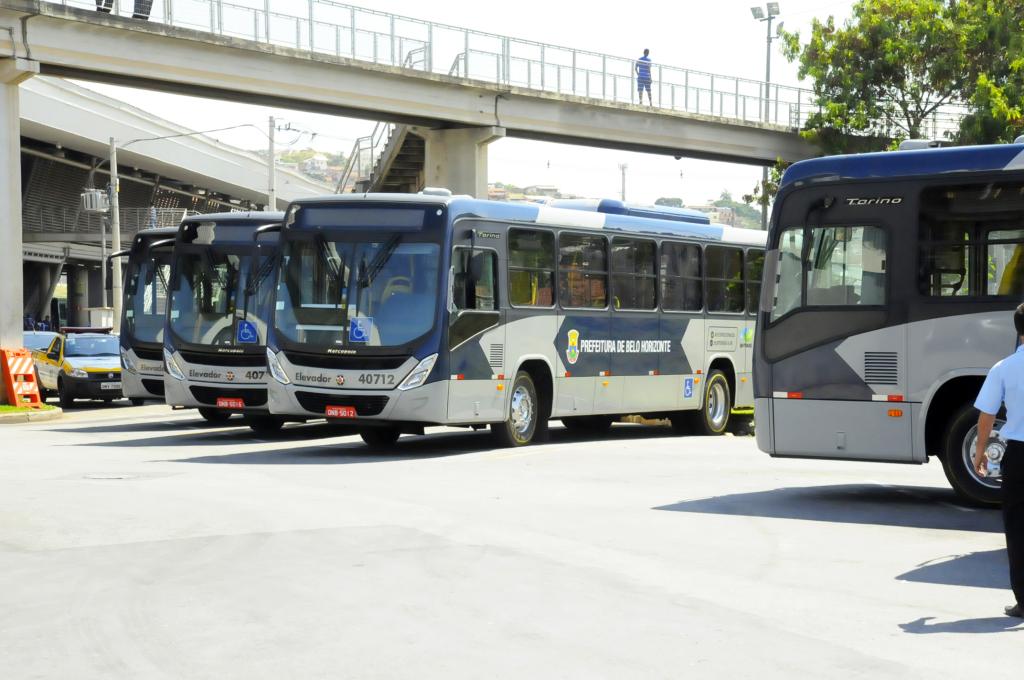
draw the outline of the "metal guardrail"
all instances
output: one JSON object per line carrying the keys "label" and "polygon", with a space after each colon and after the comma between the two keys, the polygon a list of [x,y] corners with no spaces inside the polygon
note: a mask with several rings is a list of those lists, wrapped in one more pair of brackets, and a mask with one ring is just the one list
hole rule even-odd
{"label": "metal guardrail", "polygon": [[[397,15],[327,0],[138,0],[142,8],[151,3],[149,21],[357,60],[499,84],[628,104],[639,104],[634,59],[547,44]],[[716,117],[728,120],[766,123],[796,130],[803,127],[810,115],[819,110],[814,91],[653,63],[651,90],[654,108]],[[956,130],[967,109],[953,104],[932,115],[924,128],[934,138]],[[106,0],[114,14],[131,18],[136,9],[136,0]],[[97,0],[59,0],[58,4],[96,10]]]}
{"label": "metal guardrail", "polygon": [[336,188],[336,193],[348,193],[354,191],[358,184],[371,181],[382,153],[396,130],[397,126],[389,123],[378,122],[370,135],[357,139],[348,160],[345,170],[340,179]]}
{"label": "metal guardrail", "polygon": [[[80,209],[55,206],[26,206],[23,212],[23,231],[35,233],[76,234],[99,234],[108,215],[84,212]],[[159,209],[153,210],[146,208],[124,208],[119,211],[121,230],[122,234],[133,234],[143,229],[154,227],[177,227],[185,216],[197,213],[184,209]],[[109,236],[109,222],[106,229]]]}

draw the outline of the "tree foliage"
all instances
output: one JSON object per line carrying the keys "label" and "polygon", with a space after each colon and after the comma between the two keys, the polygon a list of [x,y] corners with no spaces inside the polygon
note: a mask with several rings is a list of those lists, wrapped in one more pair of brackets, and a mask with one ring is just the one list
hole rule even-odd
{"label": "tree foliage", "polygon": [[663,206],[681,208],[683,207],[683,202],[681,198],[673,197],[662,197],[655,200],[655,205],[659,206]]}
{"label": "tree foliage", "polygon": [[891,137],[919,138],[924,134],[926,120],[941,107],[958,99],[964,91],[969,80],[967,35],[964,29],[965,2],[934,0],[857,0],[853,5],[851,18],[839,27],[833,17],[813,21],[809,41],[802,45],[799,33],[782,32],[784,54],[791,60],[799,62],[799,76],[811,79],[819,110],[810,116],[807,126],[811,137],[829,151],[846,150],[841,148],[851,134],[876,139],[875,146],[884,148]]}

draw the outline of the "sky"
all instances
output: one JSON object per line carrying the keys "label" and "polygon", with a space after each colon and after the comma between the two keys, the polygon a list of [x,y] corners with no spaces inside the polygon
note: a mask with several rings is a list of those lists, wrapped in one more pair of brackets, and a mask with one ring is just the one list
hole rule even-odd
{"label": "sky", "polygon": [[[764,79],[766,26],[751,17],[752,0],[721,0],[712,3],[654,0],[635,12],[620,4],[613,13],[593,11],[598,3],[575,0],[519,0],[514,3],[485,3],[478,0],[442,0],[432,3],[408,0],[378,0],[356,4],[377,10],[557,45],[633,58],[649,47],[653,59],[664,64],[756,80]],[[627,164],[627,200],[652,204],[659,197],[680,197],[689,205],[700,205],[729,190],[737,199],[760,181],[761,169],[751,166],[513,139],[502,139],[489,146],[489,180],[521,185],[553,184],[566,193],[592,197],[619,197],[621,181],[619,164]],[[86,83],[81,84],[197,131],[250,123],[265,127],[271,114],[305,132],[279,132],[278,150],[310,148],[349,154],[356,139],[373,131],[374,122]],[[852,0],[779,0],[786,29],[807,32],[813,18],[847,17]],[[267,137],[250,128],[210,135],[230,144],[247,149],[266,148]],[[773,43],[772,82],[798,86],[797,67],[787,62]]]}

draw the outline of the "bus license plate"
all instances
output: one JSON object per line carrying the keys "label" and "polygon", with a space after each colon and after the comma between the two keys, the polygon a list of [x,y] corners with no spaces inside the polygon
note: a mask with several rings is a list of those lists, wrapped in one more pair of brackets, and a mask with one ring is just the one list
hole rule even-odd
{"label": "bus license plate", "polygon": [[101,390],[118,390],[122,389],[122,382],[104,382],[100,384]]}
{"label": "bus license plate", "polygon": [[241,410],[245,408],[244,400],[240,398],[226,398],[222,397],[217,399],[216,405],[220,409]]}
{"label": "bus license plate", "polygon": [[325,413],[326,417],[331,418],[356,418],[357,416],[355,407],[351,406],[327,406]]}

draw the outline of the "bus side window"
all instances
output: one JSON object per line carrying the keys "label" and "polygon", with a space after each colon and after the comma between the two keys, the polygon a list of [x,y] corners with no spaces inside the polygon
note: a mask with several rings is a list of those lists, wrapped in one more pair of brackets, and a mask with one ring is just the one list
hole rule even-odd
{"label": "bus side window", "polygon": [[608,273],[607,243],[605,237],[567,233],[562,233],[559,237],[559,298],[563,307],[601,309],[607,307]]}
{"label": "bus side window", "polygon": [[699,312],[703,307],[703,263],[700,245],[669,242],[662,243],[661,264],[661,280],[662,308],[667,311],[678,311]]}
{"label": "bus side window", "polygon": [[803,227],[786,229],[781,235],[778,248],[779,255],[778,274],[771,317],[773,321],[802,306],[802,277],[803,273],[802,256],[804,236]]}
{"label": "bus side window", "polygon": [[508,239],[509,293],[511,305],[519,306],[550,307],[554,305],[555,247],[554,234],[548,231],[519,229],[510,229]]}
{"label": "bus side window", "polygon": [[709,312],[743,313],[744,307],[743,251],[739,248],[719,246],[708,246],[705,250],[705,266],[707,282],[707,307]]}
{"label": "bus side window", "polygon": [[497,269],[497,254],[489,250],[479,250],[474,253],[468,248],[458,248],[453,259],[454,276],[453,291],[456,308],[462,310],[497,311],[497,295],[495,282]]}
{"label": "bus side window", "polygon": [[654,241],[615,237],[612,242],[611,257],[613,299],[615,309],[634,310],[652,310],[656,308],[656,246]]}
{"label": "bus side window", "polygon": [[746,310],[748,314],[757,314],[760,300],[765,255],[764,251],[750,249],[746,252],[745,272]]}
{"label": "bus side window", "polygon": [[831,226],[813,229],[809,253],[810,260],[807,275],[807,290],[806,305],[811,306],[846,306],[883,305],[886,301],[886,234],[881,228],[865,226]]}

